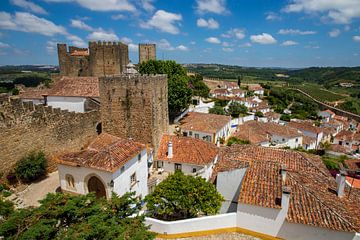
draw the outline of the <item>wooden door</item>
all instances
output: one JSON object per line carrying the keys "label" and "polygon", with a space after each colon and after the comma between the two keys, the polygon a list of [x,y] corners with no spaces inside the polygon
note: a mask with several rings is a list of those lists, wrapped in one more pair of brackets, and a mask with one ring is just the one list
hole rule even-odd
{"label": "wooden door", "polygon": [[105,187],[101,181],[96,176],[92,176],[88,181],[88,191],[91,192],[95,192],[97,198],[104,197],[106,197],[106,192]]}

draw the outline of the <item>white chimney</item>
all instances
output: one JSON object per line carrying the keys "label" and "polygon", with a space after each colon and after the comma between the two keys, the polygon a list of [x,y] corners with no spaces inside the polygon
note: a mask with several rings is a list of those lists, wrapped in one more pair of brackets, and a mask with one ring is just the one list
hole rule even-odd
{"label": "white chimney", "polygon": [[220,147],[220,140],[221,139],[217,138],[216,145],[218,147]]}
{"label": "white chimney", "polygon": [[281,171],[281,176],[283,185],[285,185],[286,177],[287,169],[286,165],[282,164],[284,165],[281,165],[281,169],[280,173]]}
{"label": "white chimney", "polygon": [[340,197],[344,196],[344,193],[346,181],[346,172],[344,170],[340,170],[340,173],[336,175],[337,190],[337,194],[339,198]]}
{"label": "white chimney", "polygon": [[289,205],[289,204],[291,189],[289,186],[283,186],[282,189],[281,206],[281,208],[286,209],[288,209]]}
{"label": "white chimney", "polygon": [[168,152],[167,156],[168,158],[172,158],[173,156],[173,146],[171,141],[169,141],[168,144]]}

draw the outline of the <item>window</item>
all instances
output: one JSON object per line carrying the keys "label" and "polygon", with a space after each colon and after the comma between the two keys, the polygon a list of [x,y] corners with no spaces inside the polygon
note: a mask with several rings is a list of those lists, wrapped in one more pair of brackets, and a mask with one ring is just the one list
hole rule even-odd
{"label": "window", "polygon": [[138,157],[138,162],[142,161],[141,160],[141,154],[139,154]]}
{"label": "window", "polygon": [[136,172],[132,174],[130,178],[130,183],[131,187],[135,185],[137,181],[136,176]]}
{"label": "window", "polygon": [[125,166],[122,166],[120,172],[121,173],[123,173],[125,170]]}
{"label": "window", "polygon": [[162,168],[163,166],[163,161],[157,161],[157,168]]}
{"label": "window", "polygon": [[193,132],[192,134],[192,131],[189,131],[189,136],[192,136]]}
{"label": "window", "polygon": [[175,163],[175,171],[178,170],[182,171],[180,170],[182,170],[182,165],[180,164]]}
{"label": "window", "polygon": [[187,137],[188,133],[187,135],[187,132],[183,132],[183,136],[186,137]]}
{"label": "window", "polygon": [[196,173],[197,171],[196,167],[195,169],[194,167],[192,170],[193,173]]}
{"label": "window", "polygon": [[74,181],[74,179],[72,175],[67,174],[65,178],[66,178],[67,186],[67,188],[75,188]]}
{"label": "window", "polygon": [[195,138],[198,139],[199,139],[199,134],[195,134]]}
{"label": "window", "polygon": [[283,138],[282,141],[283,142],[286,140]]}
{"label": "window", "polygon": [[295,140],[296,144],[298,142],[298,138],[296,138]]}

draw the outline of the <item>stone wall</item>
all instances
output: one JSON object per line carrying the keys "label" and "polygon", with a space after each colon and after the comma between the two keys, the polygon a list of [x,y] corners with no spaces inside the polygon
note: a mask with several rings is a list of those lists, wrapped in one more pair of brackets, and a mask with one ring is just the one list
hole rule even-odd
{"label": "stone wall", "polygon": [[169,122],[168,115],[168,87],[166,75],[151,75],[129,74],[125,74],[117,76],[100,77],[100,92],[101,112],[103,131],[124,138],[132,138],[138,141],[152,146],[157,149],[161,138],[163,134],[168,132],[168,126]]}
{"label": "stone wall", "polygon": [[[96,127],[100,120],[100,115],[99,111],[95,111],[84,113],[78,113],[70,112],[41,105],[34,105],[30,102],[26,102],[22,103],[20,99],[0,99],[0,129],[0,172],[6,172],[10,170],[17,161],[29,152],[43,150],[50,159],[54,155],[70,151],[76,151],[88,144],[97,136]],[[49,161],[50,169],[54,169],[55,163]]]}
{"label": "stone wall", "polygon": [[154,44],[139,44],[139,63],[141,63],[150,60],[156,60],[156,45]]}

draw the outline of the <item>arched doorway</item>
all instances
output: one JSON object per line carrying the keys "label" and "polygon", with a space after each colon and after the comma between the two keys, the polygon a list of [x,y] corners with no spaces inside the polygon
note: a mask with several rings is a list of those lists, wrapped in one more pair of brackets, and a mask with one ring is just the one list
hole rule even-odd
{"label": "arched doorway", "polygon": [[104,197],[106,197],[106,192],[105,187],[101,180],[95,176],[92,176],[88,181],[88,191],[91,192],[95,192],[97,198]]}

